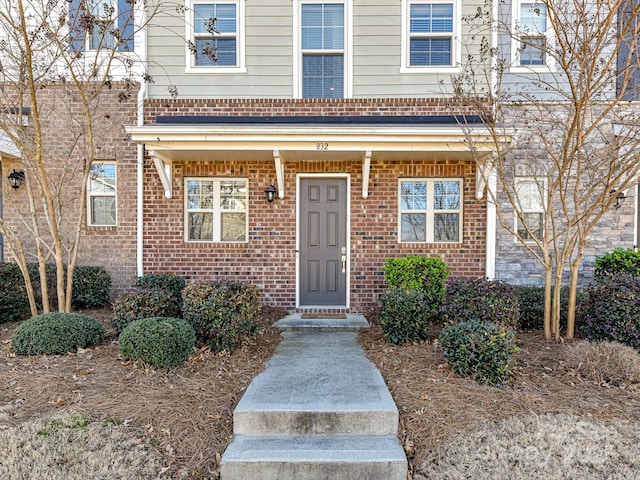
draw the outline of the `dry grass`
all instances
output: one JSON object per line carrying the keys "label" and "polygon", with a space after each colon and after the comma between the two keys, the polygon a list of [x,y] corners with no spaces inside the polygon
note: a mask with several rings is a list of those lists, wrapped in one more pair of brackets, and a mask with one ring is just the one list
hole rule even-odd
{"label": "dry grass", "polygon": [[[45,478],[53,478],[54,471],[67,480],[91,478],[133,478],[214,479],[218,477],[219,459],[232,437],[232,412],[251,380],[261,371],[281,338],[270,325],[283,312],[266,310],[264,329],[231,354],[215,355],[205,350],[198,351],[191,359],[173,370],[156,370],[119,358],[114,336],[102,345],[73,355],[22,357],[12,356],[8,341],[17,324],[0,325],[0,374],[5,380],[0,391],[0,430],[10,436],[24,436],[34,442],[32,428],[39,428],[61,415],[84,415],[91,421],[84,430],[67,432],[83,453],[98,464],[99,457],[122,458],[115,450],[88,447],[95,442],[79,435],[100,435],[105,443],[122,434],[121,442],[134,442],[138,460],[119,460],[133,468],[142,457],[155,474],[140,473],[92,475],[74,473],[54,461]],[[554,425],[567,424],[554,449],[566,452],[570,443],[578,448],[570,463],[578,465],[585,454],[579,449],[581,439],[595,435],[615,460],[640,479],[637,460],[625,460],[631,455],[640,456],[630,447],[640,445],[637,430],[622,431],[621,424],[636,425],[640,420],[640,386],[630,381],[614,382],[587,375],[571,355],[576,346],[546,343],[539,333],[520,333],[513,377],[500,388],[488,387],[453,374],[434,341],[397,347],[387,343],[377,325],[359,335],[368,356],[378,365],[401,412],[401,435],[414,478],[500,478],[500,474],[482,477],[481,472],[491,472],[493,461],[483,465],[477,448],[481,441],[491,445],[489,459],[500,453],[506,460],[531,453],[544,456],[546,449],[525,443],[527,437],[540,438],[552,435]],[[475,464],[473,473],[450,471],[447,459]],[[0,439],[5,464],[19,463],[10,451],[7,442]],[[108,325],[112,319],[109,311],[84,312]],[[111,418],[125,423],[104,432],[103,422]],[[566,478],[590,478],[571,473]],[[10,478],[0,470],[0,478]],[[24,476],[35,479],[43,476]]]}
{"label": "dry grass", "polygon": [[566,351],[567,363],[573,367],[576,373],[586,379],[595,381],[602,384],[610,384],[616,386],[640,384],[640,355],[634,348],[615,342],[593,342],[581,341],[569,346]]}

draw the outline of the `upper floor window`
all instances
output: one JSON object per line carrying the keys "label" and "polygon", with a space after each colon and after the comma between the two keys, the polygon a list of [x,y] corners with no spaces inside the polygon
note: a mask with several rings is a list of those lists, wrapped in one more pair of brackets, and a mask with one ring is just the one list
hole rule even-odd
{"label": "upper floor window", "polygon": [[515,213],[515,225],[517,236],[521,240],[526,242],[542,239],[544,228],[545,195],[546,183],[541,179],[526,177],[522,177],[515,180],[515,190],[518,207]]}
{"label": "upper floor window", "polygon": [[85,50],[104,51],[116,49],[119,51],[134,51],[134,35],[135,31],[134,16],[135,1],[129,0],[68,0],[70,4],[69,9],[69,38],[72,49],[78,51]]}
{"label": "upper floor window", "polygon": [[225,71],[237,72],[244,67],[243,41],[244,21],[244,0],[229,0],[222,2],[218,2],[206,0],[194,0],[187,11],[190,16],[188,49],[190,58],[186,69],[193,72],[205,70],[221,73]]}
{"label": "upper floor window", "polygon": [[400,242],[412,243],[423,242],[461,242],[462,214],[462,179],[405,179],[400,181],[399,202],[399,214]]}
{"label": "upper floor window", "polygon": [[548,61],[546,53],[548,46],[548,33],[549,25],[546,5],[529,1],[519,1],[517,3],[517,8],[518,16],[515,20],[514,30],[517,32],[517,43],[514,45],[516,54],[516,65],[527,67],[544,67],[548,65]]}
{"label": "upper floor window", "polygon": [[187,178],[185,192],[186,230],[185,235],[187,241],[220,242],[246,242],[248,237],[248,183],[247,179],[221,178]]}
{"label": "upper floor window", "polygon": [[437,68],[454,67],[459,61],[456,45],[456,38],[460,29],[458,9],[458,3],[450,1],[433,1],[429,2],[405,0],[403,11],[403,41],[402,64],[403,68],[411,69],[422,68]]}
{"label": "upper floor window", "polygon": [[300,43],[302,98],[345,98],[346,58],[346,27],[345,23],[346,15],[344,2],[334,2],[330,3],[301,3],[300,8]]}
{"label": "upper floor window", "polygon": [[113,161],[103,161],[92,164],[88,181],[87,192],[88,196],[87,205],[87,224],[93,226],[112,226],[116,225],[116,163]]}

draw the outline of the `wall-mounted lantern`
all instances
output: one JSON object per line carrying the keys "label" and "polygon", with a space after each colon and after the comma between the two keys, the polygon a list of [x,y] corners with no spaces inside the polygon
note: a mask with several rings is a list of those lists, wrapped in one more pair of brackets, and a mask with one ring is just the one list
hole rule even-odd
{"label": "wall-mounted lantern", "polygon": [[25,176],[24,171],[17,171],[14,169],[12,173],[8,175],[8,179],[10,184],[13,189],[17,189],[21,186],[25,179]]}
{"label": "wall-mounted lantern", "polygon": [[270,204],[274,201],[276,192],[278,191],[276,189],[272,184],[264,190],[267,199]]}
{"label": "wall-mounted lantern", "polygon": [[[621,207],[624,201],[627,197],[627,195],[622,191],[618,192],[614,199],[613,206],[617,209]],[[615,189],[610,192],[612,195],[616,194],[616,190]]]}

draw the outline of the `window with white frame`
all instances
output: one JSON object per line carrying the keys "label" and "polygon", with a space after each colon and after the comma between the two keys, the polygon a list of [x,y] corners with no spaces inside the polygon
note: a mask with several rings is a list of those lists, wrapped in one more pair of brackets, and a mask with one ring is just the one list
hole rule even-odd
{"label": "window with white frame", "polygon": [[190,17],[188,29],[190,38],[188,45],[190,60],[187,64],[191,67],[195,67],[195,71],[209,68],[215,71],[236,70],[243,67],[244,62],[243,53],[244,9],[244,0],[230,0],[219,2],[204,0],[192,0],[191,7],[186,10]]}
{"label": "window with white frame", "polygon": [[399,216],[400,242],[405,243],[427,242],[432,243],[460,242],[462,225],[462,179],[433,179],[402,179],[399,183]]}
{"label": "window with white frame", "polygon": [[456,40],[460,27],[460,19],[458,1],[422,1],[404,0],[403,11],[403,47],[402,64],[403,68],[415,69],[420,68],[440,68],[453,67],[460,61],[456,47]]}
{"label": "window with white frame", "polygon": [[116,163],[113,161],[95,161],[92,165],[88,181],[87,190],[88,194],[87,207],[87,216],[88,224],[92,226],[112,226],[116,225]]}
{"label": "window with white frame", "polygon": [[248,179],[228,178],[187,178],[185,181],[186,241],[216,242],[246,242],[248,235]]}
{"label": "window with white frame", "polygon": [[515,20],[514,30],[517,32],[517,40],[514,46],[516,54],[516,62],[517,66],[528,67],[544,67],[548,65],[546,51],[548,47],[548,33],[549,25],[546,5],[529,1],[517,0],[516,5],[517,18]]}
{"label": "window with white frame", "polygon": [[519,239],[525,241],[534,241],[542,238],[544,231],[545,194],[546,184],[545,180],[528,177],[523,177],[515,179],[515,191],[518,208],[515,214],[515,227],[517,234],[516,242]]}
{"label": "window with white frame", "polygon": [[113,49],[115,45],[115,39],[114,35],[115,29],[115,20],[117,17],[117,0],[88,0],[88,6],[89,12],[95,20],[89,32],[88,44],[88,48],[92,50]]}
{"label": "window with white frame", "polygon": [[345,46],[346,42],[345,13],[345,6],[344,2],[318,3],[309,3],[303,2],[300,6],[300,42],[302,98],[345,98]]}

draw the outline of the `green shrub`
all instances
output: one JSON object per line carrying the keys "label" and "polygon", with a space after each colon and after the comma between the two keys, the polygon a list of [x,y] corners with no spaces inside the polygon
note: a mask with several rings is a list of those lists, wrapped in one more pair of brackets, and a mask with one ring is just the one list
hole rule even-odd
{"label": "green shrub", "polygon": [[444,294],[444,284],[449,272],[445,263],[438,257],[410,256],[399,258],[388,258],[383,269],[385,281],[391,289],[396,288],[406,290],[413,290],[423,292],[432,301],[441,301]]}
{"label": "green shrub", "polygon": [[142,290],[150,290],[159,289],[169,293],[171,298],[176,303],[176,307],[180,313],[181,312],[182,306],[182,291],[186,285],[184,278],[175,274],[167,273],[156,274],[150,273],[137,278],[136,283],[136,287]]}
{"label": "green shrub", "polygon": [[113,305],[114,315],[115,319],[113,323],[114,328],[119,334],[129,323],[142,319],[152,317],[177,317],[179,314],[179,308],[170,292],[158,289],[150,289],[138,291],[124,295],[115,301]]}
{"label": "green shrub", "polygon": [[588,288],[586,297],[578,313],[580,331],[590,340],[618,342],[640,350],[640,277],[625,273],[612,277],[605,277]]}
{"label": "green shrub", "polygon": [[193,325],[199,340],[214,351],[233,350],[240,341],[241,337],[255,332],[260,312],[259,292],[253,285],[237,282],[220,281],[222,282],[198,282],[187,286],[183,291],[183,317]]}
{"label": "green shrub", "polygon": [[27,320],[18,326],[11,337],[11,345],[14,352],[21,355],[59,354],[74,352],[79,348],[85,348],[102,342],[104,337],[104,327],[93,318],[80,314],[54,312],[40,315]]}
{"label": "green shrub", "polygon": [[[524,329],[542,329],[544,326],[544,287],[528,286],[518,286],[520,319],[518,323],[518,327]],[[560,325],[561,329],[566,328],[568,313],[569,287],[563,286],[560,293],[561,297]],[[576,294],[576,309],[578,309],[584,298],[583,292],[578,290]]]}
{"label": "green shrub", "polygon": [[103,307],[109,304],[110,298],[111,279],[109,275],[103,267],[95,266],[79,266],[74,269],[73,276],[72,305],[77,308],[96,308]]}
{"label": "green shrub", "polygon": [[379,299],[380,309],[378,313],[378,322],[382,329],[385,337],[391,344],[402,344],[406,342],[418,341],[428,338],[428,326],[437,307],[437,303],[429,303],[425,293],[419,291],[394,288],[387,291],[381,295]]}
{"label": "green shrub", "polygon": [[163,368],[176,366],[191,355],[196,339],[195,331],[189,323],[182,319],[172,318],[153,317],[134,321],[123,330],[118,339],[119,352],[124,358],[134,360],[141,360],[151,365]]}
{"label": "green shrub", "polygon": [[449,364],[457,374],[474,377],[478,382],[493,385],[498,385],[504,382],[511,374],[512,366],[512,354],[519,350],[515,344],[515,335],[513,329],[493,323],[474,320],[466,320],[456,323],[448,323],[442,330],[439,339],[441,349]]}
{"label": "green shrub", "polygon": [[30,310],[29,304],[23,277],[18,265],[14,263],[0,263],[0,323],[10,322],[21,318],[28,314]]}
{"label": "green shrub", "polygon": [[517,325],[520,315],[519,308],[518,289],[501,281],[466,277],[464,278],[449,278],[446,283],[444,299],[440,305],[440,315],[442,320],[446,322],[456,322],[470,320],[477,320],[483,322],[491,322],[513,327]]}
{"label": "green shrub", "polygon": [[600,281],[608,277],[623,273],[630,274],[636,276],[640,276],[640,252],[633,249],[616,248],[612,251],[600,257],[596,257],[594,273],[594,280]]}

